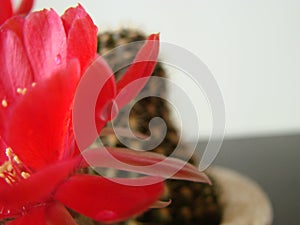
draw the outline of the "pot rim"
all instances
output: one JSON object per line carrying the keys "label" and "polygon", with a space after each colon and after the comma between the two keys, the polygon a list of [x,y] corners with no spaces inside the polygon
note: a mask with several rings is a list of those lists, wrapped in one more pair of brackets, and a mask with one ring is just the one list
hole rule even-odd
{"label": "pot rim", "polygon": [[226,168],[219,166],[213,166],[206,171],[208,175],[212,177],[217,185],[216,190],[219,197],[219,201],[223,212],[221,225],[271,225],[273,218],[273,213],[271,203],[267,195],[257,183],[248,177],[242,174],[231,169]]}

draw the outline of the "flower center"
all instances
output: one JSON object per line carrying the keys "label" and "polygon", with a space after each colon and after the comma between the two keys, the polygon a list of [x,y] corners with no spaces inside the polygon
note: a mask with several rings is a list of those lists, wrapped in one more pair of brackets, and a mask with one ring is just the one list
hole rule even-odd
{"label": "flower center", "polygon": [[13,184],[29,177],[31,172],[30,171],[19,159],[17,155],[15,154],[14,153],[10,147],[6,148],[6,155],[8,159],[8,160],[3,163],[0,167],[0,178],[4,179],[9,185],[13,185]]}

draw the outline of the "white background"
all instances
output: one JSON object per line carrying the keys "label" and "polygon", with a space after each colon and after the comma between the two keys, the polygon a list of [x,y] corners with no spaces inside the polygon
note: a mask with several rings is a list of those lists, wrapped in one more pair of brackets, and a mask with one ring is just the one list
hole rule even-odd
{"label": "white background", "polygon": [[[134,0],[120,1],[112,0],[108,1],[82,0],[81,3],[91,15],[101,31],[122,27],[136,27],[150,33],[160,32],[162,41],[176,44],[187,49],[197,55],[209,68],[213,74],[223,94],[226,108],[226,137],[263,135],[300,132],[300,89],[300,1],[294,0],[264,0],[226,0],[195,1],[189,0],[180,1],[168,0],[162,1],[156,0],[146,1]],[[204,136],[208,135],[211,127],[211,120],[208,107],[200,93],[191,92],[200,114],[200,131]],[[79,1],[43,0],[38,0],[34,9],[53,7],[61,14],[68,6],[74,6]],[[185,118],[185,125],[195,122],[188,116],[188,112],[181,112]],[[187,138],[192,139],[195,131],[184,128]],[[174,80],[183,83],[182,78],[178,77]],[[181,101],[185,101],[177,97]]]}

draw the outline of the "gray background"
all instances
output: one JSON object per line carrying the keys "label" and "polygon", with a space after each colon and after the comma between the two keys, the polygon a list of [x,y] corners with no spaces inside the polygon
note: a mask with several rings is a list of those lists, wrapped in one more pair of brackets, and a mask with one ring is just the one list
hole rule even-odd
{"label": "gray background", "polygon": [[[219,154],[213,164],[214,165],[222,165],[236,170],[252,178],[257,181],[269,196],[273,205],[274,213],[274,221],[273,225],[299,225],[300,223],[300,168],[300,133],[297,135],[281,136],[257,137],[234,139],[229,139],[225,140]],[[201,142],[198,147],[199,153],[201,155],[201,150],[205,148],[206,142]]]}

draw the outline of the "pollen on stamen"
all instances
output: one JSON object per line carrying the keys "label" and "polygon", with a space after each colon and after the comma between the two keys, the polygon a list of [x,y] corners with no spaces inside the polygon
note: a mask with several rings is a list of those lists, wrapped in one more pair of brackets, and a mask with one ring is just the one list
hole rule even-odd
{"label": "pollen on stamen", "polygon": [[14,156],[13,158],[15,162],[20,164],[21,162],[17,156]]}
{"label": "pollen on stamen", "polygon": [[26,88],[17,88],[17,93],[23,95],[25,95],[27,90]]}
{"label": "pollen on stamen", "polygon": [[11,147],[7,147],[5,151],[6,156],[9,158],[11,158],[13,154],[12,152],[13,152]]}
{"label": "pollen on stamen", "polygon": [[22,179],[26,179],[30,177],[30,171],[20,160],[14,153],[12,149],[13,148],[8,147],[5,149],[5,153],[8,159],[8,160],[3,163],[0,167],[0,178],[5,180],[6,184],[12,185],[22,180]]}
{"label": "pollen on stamen", "polygon": [[30,174],[26,172],[21,172],[21,176],[25,179],[29,178],[30,176]]}
{"label": "pollen on stamen", "polygon": [[4,98],[1,103],[4,108],[8,107],[8,103]]}

